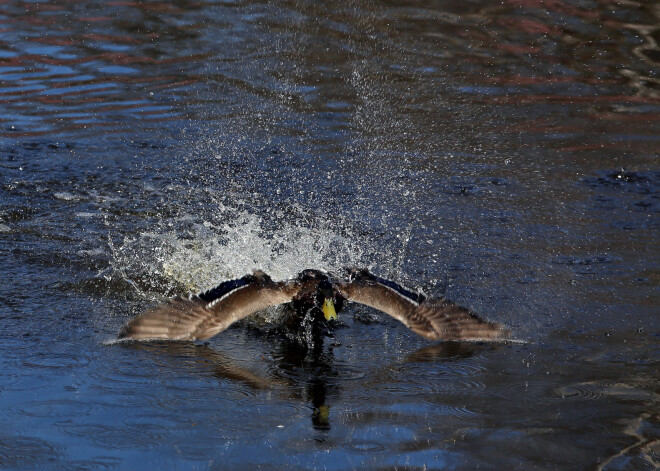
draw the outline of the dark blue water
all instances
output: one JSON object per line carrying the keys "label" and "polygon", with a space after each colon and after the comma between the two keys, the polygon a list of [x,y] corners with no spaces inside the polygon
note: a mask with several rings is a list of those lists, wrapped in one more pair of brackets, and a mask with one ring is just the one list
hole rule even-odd
{"label": "dark blue water", "polygon": [[[425,2],[59,1],[0,1],[0,268],[6,277],[0,291],[0,469],[537,469],[652,470],[660,466],[660,48],[660,11],[656,2],[577,1]],[[487,318],[507,324],[524,343],[490,345],[429,343],[368,307],[351,306],[340,314],[344,326],[319,354],[306,354],[270,332],[279,312],[275,309],[238,324],[207,343],[111,344],[123,322],[170,295],[205,289],[258,268],[284,279],[308,267],[332,270],[355,265],[468,306]]]}

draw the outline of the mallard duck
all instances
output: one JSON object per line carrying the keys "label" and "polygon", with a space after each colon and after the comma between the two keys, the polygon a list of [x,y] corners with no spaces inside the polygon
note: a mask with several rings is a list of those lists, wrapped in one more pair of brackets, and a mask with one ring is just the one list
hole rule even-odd
{"label": "mallard duck", "polygon": [[332,326],[337,320],[337,312],[341,311],[345,301],[360,303],[381,311],[395,318],[416,333],[429,340],[501,340],[509,337],[509,331],[499,324],[483,320],[469,310],[443,298],[432,298],[375,275],[365,269],[350,269],[345,279],[337,279],[328,273],[317,270],[304,270],[294,279],[276,282],[260,270],[236,280],[225,281],[213,289],[185,297],[175,297],[139,315],[127,323],[119,333],[119,339],[148,340],[166,339],[177,340],[206,340],[225,330],[233,323],[268,307],[288,303],[296,314],[293,318],[300,324],[305,321],[311,322],[312,326]]}

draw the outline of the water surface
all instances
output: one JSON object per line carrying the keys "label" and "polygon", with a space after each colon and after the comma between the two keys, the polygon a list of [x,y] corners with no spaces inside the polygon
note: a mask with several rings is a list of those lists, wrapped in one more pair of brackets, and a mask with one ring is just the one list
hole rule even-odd
{"label": "water surface", "polygon": [[[660,463],[660,267],[658,255],[660,220],[660,9],[653,1],[355,2],[272,1],[76,2],[0,1],[0,267],[7,278],[0,288],[0,466],[4,469],[478,469],[656,469]],[[334,270],[353,265],[370,267],[374,272],[436,295],[445,295],[511,327],[524,344],[430,344],[374,310],[353,305],[341,313],[344,326],[313,356],[269,333],[276,311],[239,324],[205,344],[108,345],[126,320],[168,296],[204,289],[257,268],[283,279],[309,267]]]}

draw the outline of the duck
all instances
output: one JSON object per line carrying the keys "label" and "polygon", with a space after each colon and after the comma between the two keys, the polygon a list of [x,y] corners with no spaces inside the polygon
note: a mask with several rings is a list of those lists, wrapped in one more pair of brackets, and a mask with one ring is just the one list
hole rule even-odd
{"label": "duck", "polygon": [[504,325],[483,319],[470,310],[443,297],[431,297],[374,274],[366,268],[350,268],[342,278],[324,271],[313,269],[302,270],[294,279],[275,281],[260,269],[238,279],[225,281],[210,290],[186,296],[176,296],[138,315],[122,327],[118,335],[118,340],[149,341],[159,340],[200,341],[207,340],[222,332],[236,322],[272,306],[287,305],[294,314],[288,317],[287,327],[295,329],[306,323],[311,324],[313,336],[318,337],[338,324],[338,314],[347,302],[365,305],[389,315],[417,334],[429,341],[499,341],[508,339],[511,333]]}

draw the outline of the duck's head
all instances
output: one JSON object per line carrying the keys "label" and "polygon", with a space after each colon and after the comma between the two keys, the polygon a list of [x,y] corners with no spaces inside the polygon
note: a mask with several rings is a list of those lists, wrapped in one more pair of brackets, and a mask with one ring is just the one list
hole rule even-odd
{"label": "duck's head", "polygon": [[297,309],[305,311],[313,307],[321,310],[326,321],[335,321],[338,319],[337,312],[341,310],[344,299],[332,283],[330,275],[326,272],[312,269],[308,269],[301,272],[298,276],[298,282],[307,287],[302,292],[298,299],[294,299],[294,306],[297,305]]}
{"label": "duck's head", "polygon": [[323,312],[326,321],[337,321],[337,314],[334,303],[335,290],[332,284],[327,278],[318,283],[316,299],[317,303],[321,308]]}

